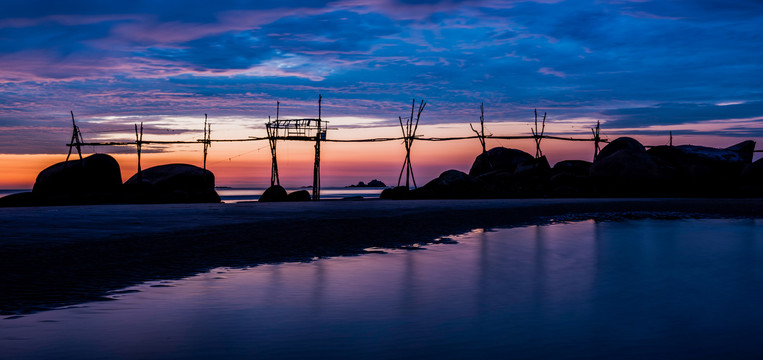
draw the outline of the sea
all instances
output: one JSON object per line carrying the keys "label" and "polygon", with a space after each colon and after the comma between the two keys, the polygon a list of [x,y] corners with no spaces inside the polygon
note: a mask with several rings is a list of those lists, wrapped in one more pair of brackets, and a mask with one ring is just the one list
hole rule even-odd
{"label": "sea", "polygon": [[[367,199],[374,198],[378,198],[384,188],[359,187],[327,187],[321,189],[321,199],[326,200],[349,199],[357,199],[362,198]],[[252,201],[257,201],[266,188],[242,188],[220,187],[215,189],[220,196],[223,203],[232,203]],[[0,197],[20,192],[31,191],[31,189],[0,189]],[[299,190],[306,190],[312,192],[311,188],[286,188],[287,192],[291,192]]]}
{"label": "sea", "polygon": [[112,293],[110,301],[84,303],[59,309],[0,319],[0,357],[10,359],[511,359],[753,359],[763,357],[763,344],[760,340],[763,317],[763,221],[754,219],[623,219],[611,221],[590,220],[508,228],[476,228],[469,232],[420,242],[404,249],[371,249],[374,253],[237,268],[220,267],[187,278],[152,281]]}

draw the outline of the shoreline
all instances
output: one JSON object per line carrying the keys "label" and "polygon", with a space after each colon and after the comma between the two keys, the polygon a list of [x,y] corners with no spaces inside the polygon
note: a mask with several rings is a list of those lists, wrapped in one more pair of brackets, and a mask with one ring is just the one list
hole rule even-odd
{"label": "shoreline", "polygon": [[702,217],[736,217],[763,218],[763,199],[511,199],[507,200],[428,200],[394,201],[389,200],[329,201],[301,203],[174,204],[170,205],[105,205],[0,209],[0,228],[4,234],[0,246],[0,315],[10,315],[28,313],[95,300],[104,300],[110,292],[131,285],[151,280],[186,277],[216,267],[242,267],[289,261],[308,261],[322,257],[362,254],[368,248],[393,248],[418,243],[430,243],[439,237],[458,234],[478,228],[506,227],[548,223],[556,217],[580,219],[593,217],[597,214],[691,214]]}

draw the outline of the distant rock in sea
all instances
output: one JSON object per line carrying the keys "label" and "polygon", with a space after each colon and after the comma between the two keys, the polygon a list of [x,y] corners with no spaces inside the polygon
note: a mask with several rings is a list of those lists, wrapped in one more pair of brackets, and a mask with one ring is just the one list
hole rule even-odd
{"label": "distant rock in sea", "polygon": [[363,187],[383,188],[387,187],[383,182],[376,179],[373,179],[367,184],[362,181],[355,185],[350,185],[346,188]]}

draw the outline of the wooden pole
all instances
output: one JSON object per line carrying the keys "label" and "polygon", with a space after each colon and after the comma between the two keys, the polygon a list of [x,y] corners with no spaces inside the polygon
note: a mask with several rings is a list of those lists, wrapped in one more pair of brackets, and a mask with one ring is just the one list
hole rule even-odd
{"label": "wooden pole", "polygon": [[547,114],[545,112],[542,121],[542,128],[538,130],[538,118],[537,109],[534,110],[535,114],[535,129],[531,128],[531,132],[533,136],[536,143],[536,153],[535,157],[538,158],[543,156],[540,145],[542,139],[544,134],[545,128],[545,123]]}
{"label": "wooden pole", "polygon": [[[276,125],[271,122],[270,117],[266,127],[271,154],[271,173],[270,186],[279,185],[280,187],[280,180],[278,172],[277,157],[277,150],[276,146],[277,142],[277,131]],[[278,117],[278,110],[277,115]]]}
{"label": "wooden pole", "polygon": [[207,114],[205,114],[204,128],[203,147],[203,166],[204,174],[206,171],[206,165],[208,153],[208,149],[211,145],[211,126],[208,122]]}
{"label": "wooden pole", "polygon": [[471,129],[477,136],[482,148],[482,154],[486,153],[486,148],[484,130],[484,104],[483,102],[480,106],[481,113],[480,120],[480,126],[481,128],[479,132],[475,129],[471,123],[469,124]]}
{"label": "wooden pole", "polygon": [[315,136],[315,157],[313,179],[313,187],[312,200],[316,201],[320,200],[320,145],[322,133],[321,106],[322,108],[322,95],[319,94],[319,98],[318,103],[319,106],[318,111],[318,129]]}
{"label": "wooden pole", "polygon": [[67,163],[71,155],[73,145],[75,147],[76,147],[80,161],[82,159],[81,144],[83,142],[80,130],[76,124],[74,116],[72,111],[70,111],[72,122],[73,127],[72,138],[69,145],[69,151],[66,159]]}
{"label": "wooden pole", "polygon": [[600,123],[601,122],[597,121],[597,124],[594,130],[593,128],[592,131],[594,139],[594,156],[593,160],[595,161],[598,156],[600,149]]}
{"label": "wooden pole", "polygon": [[[402,117],[399,117],[399,122],[403,136],[403,138],[406,154],[403,165],[398,180],[398,187],[401,184],[403,173],[406,173],[406,188],[410,188],[410,183],[413,182],[414,188],[418,188],[416,183],[411,161],[411,150],[413,141],[415,138],[421,114],[427,103],[421,100],[418,111],[418,113],[416,113],[415,104],[415,99],[412,99],[412,105],[411,116],[406,120],[406,124],[403,126]],[[416,116],[414,123],[414,113]]]}
{"label": "wooden pole", "polygon": [[140,133],[138,130],[138,126],[139,125],[135,124],[136,143],[137,153],[137,172],[138,182],[142,182],[141,156],[142,139],[143,133],[143,124],[141,121],[140,129]]}
{"label": "wooden pole", "polygon": [[404,145],[406,152],[406,156],[404,160],[404,163],[399,176],[397,186],[401,186],[400,185],[402,178],[403,173],[407,165],[408,156],[407,155],[409,152],[408,147],[408,143],[406,133],[406,127],[404,127],[402,121],[402,117],[399,116],[399,121],[401,129],[403,136]]}

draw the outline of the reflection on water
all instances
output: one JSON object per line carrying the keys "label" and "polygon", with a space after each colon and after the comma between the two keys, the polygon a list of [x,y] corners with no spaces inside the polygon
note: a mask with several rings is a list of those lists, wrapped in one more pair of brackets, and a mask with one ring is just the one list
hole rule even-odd
{"label": "reflection on water", "polygon": [[132,288],[141,292],[113,295],[117,301],[96,303],[0,321],[0,357],[19,359],[30,358],[399,358],[736,358],[763,355],[758,339],[763,316],[759,300],[763,290],[763,233],[758,220],[640,220],[617,222],[586,222],[485,231],[477,230],[454,238],[459,244],[430,245],[424,250],[324,259],[313,262],[260,266],[248,269],[218,269],[186,279],[153,283]]}

